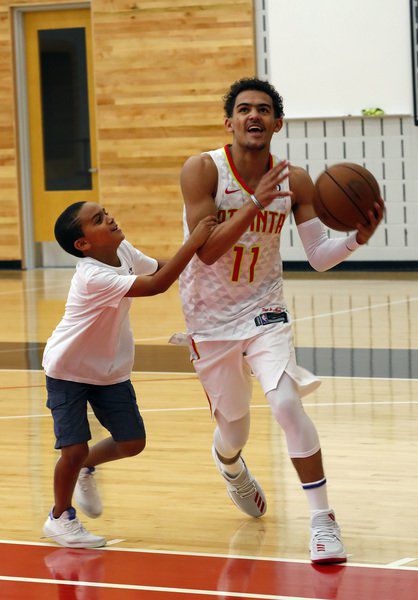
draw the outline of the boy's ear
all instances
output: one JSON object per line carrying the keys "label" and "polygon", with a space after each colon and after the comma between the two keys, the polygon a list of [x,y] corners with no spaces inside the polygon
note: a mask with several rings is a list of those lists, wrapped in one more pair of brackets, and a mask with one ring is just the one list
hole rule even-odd
{"label": "boy's ear", "polygon": [[84,252],[88,250],[90,246],[89,242],[86,240],[87,239],[83,237],[78,239],[74,242],[74,247],[81,252]]}

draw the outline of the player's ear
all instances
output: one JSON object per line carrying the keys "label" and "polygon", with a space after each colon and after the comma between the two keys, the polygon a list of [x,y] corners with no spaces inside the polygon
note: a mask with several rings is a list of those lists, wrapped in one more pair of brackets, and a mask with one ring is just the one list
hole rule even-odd
{"label": "player's ear", "polygon": [[81,237],[74,242],[74,247],[79,251],[84,252],[90,248],[90,243],[85,239],[87,238]]}
{"label": "player's ear", "polygon": [[283,118],[278,118],[280,119],[276,119],[276,123],[274,131],[277,132],[278,132],[282,129],[283,123]]}
{"label": "player's ear", "polygon": [[227,117],[226,116],[224,124],[225,128],[228,133],[233,133],[232,121],[233,120]]}

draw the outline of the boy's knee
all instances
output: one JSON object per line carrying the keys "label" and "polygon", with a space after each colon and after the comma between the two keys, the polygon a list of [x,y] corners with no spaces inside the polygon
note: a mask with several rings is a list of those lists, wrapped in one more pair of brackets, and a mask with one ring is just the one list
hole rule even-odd
{"label": "boy's knee", "polygon": [[121,454],[125,457],[130,457],[135,456],[142,452],[145,448],[146,442],[145,438],[141,439],[138,439],[121,442],[118,442],[119,450]]}
{"label": "boy's knee", "polygon": [[68,446],[61,449],[61,454],[63,459],[75,467],[80,466],[83,464],[87,457],[89,452],[88,444],[75,444],[77,445]]}

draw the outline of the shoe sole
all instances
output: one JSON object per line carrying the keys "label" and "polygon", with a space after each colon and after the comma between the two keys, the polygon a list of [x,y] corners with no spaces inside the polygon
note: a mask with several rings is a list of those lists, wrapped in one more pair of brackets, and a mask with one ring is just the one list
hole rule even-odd
{"label": "shoe sole", "polygon": [[106,544],[106,539],[103,538],[103,541],[92,544],[80,544],[82,543],[76,544],[64,543],[58,540],[60,536],[56,534],[50,533],[44,528],[43,530],[44,536],[61,546],[69,548],[80,549],[86,549],[91,548],[91,549],[104,547]]}
{"label": "shoe sole", "polygon": [[312,559],[311,557],[311,562],[315,564],[334,564],[343,563],[347,561],[347,557],[346,556],[342,556],[338,557],[339,556],[335,556],[333,557],[327,557],[316,559]]}

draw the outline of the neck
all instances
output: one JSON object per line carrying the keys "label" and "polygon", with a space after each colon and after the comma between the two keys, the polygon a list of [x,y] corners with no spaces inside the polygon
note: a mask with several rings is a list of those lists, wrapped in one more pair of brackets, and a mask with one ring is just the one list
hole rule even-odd
{"label": "neck", "polygon": [[234,164],[240,175],[244,181],[254,188],[263,175],[269,170],[270,148],[266,147],[261,149],[251,149],[242,147],[233,142],[230,148],[231,153]]}
{"label": "neck", "polygon": [[89,252],[86,256],[93,258],[98,261],[111,266],[116,267],[121,266],[121,262],[119,258],[115,249],[97,249]]}

